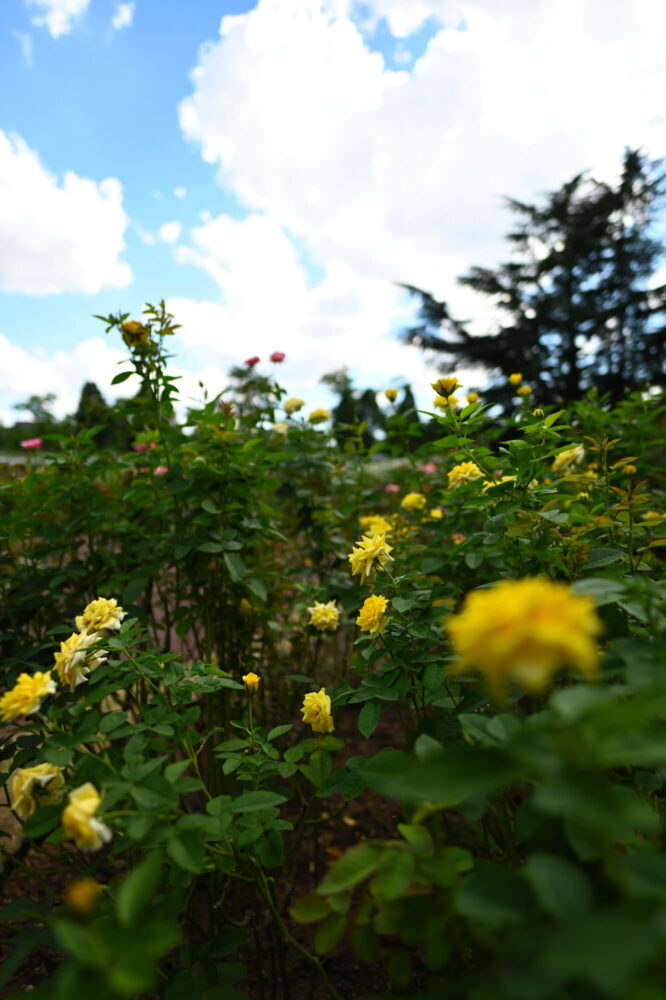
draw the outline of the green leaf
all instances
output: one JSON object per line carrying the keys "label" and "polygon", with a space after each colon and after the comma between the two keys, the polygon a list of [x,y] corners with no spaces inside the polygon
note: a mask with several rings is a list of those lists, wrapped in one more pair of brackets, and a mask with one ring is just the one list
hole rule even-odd
{"label": "green leaf", "polygon": [[121,384],[135,373],[132,371],[126,371],[117,374],[112,379],[110,384],[113,385]]}
{"label": "green leaf", "polygon": [[615,602],[624,595],[626,589],[623,584],[616,580],[592,577],[579,580],[572,584],[572,590],[577,594],[588,596],[599,606],[606,604]]}
{"label": "green leaf", "polygon": [[160,883],[162,873],[165,869],[164,859],[161,851],[155,850],[126,877],[121,885],[116,898],[116,913],[121,924],[130,925],[135,923],[152,901],[154,895]]}
{"label": "green leaf", "polygon": [[198,546],[198,551],[210,554],[215,554],[223,551],[224,546],[218,542],[211,541],[207,541]]}
{"label": "green leaf", "polygon": [[238,582],[246,575],[247,569],[241,557],[235,553],[225,551],[223,557],[224,561],[229,573],[232,582]]}
{"label": "green leaf", "polygon": [[264,603],[267,597],[267,589],[265,585],[262,581],[255,578],[251,578],[246,581],[246,585],[251,592],[263,603]]}
{"label": "green leaf", "polygon": [[379,721],[382,710],[381,702],[376,699],[372,699],[364,704],[358,716],[358,728],[364,738],[368,739],[375,730]]}
{"label": "green leaf", "polygon": [[258,858],[263,867],[268,868],[279,868],[283,863],[284,859],[283,840],[279,831],[274,828],[269,828],[263,835],[256,845],[255,849]]}
{"label": "green leaf", "polygon": [[558,410],[553,413],[548,415],[543,421],[544,427],[549,428],[556,422],[556,420],[566,411],[562,410]]}
{"label": "green leaf", "polygon": [[373,895],[385,900],[394,900],[406,892],[413,880],[415,869],[415,857],[408,849],[390,849],[385,852],[380,861],[370,888]]}
{"label": "green leaf", "polygon": [[314,946],[316,954],[325,954],[333,949],[339,942],[344,932],[346,925],[346,916],[332,913],[321,923],[317,929],[314,940]]}
{"label": "green leaf", "polygon": [[271,729],[266,737],[269,742],[283,735],[288,732],[293,728],[292,724],[286,724],[277,726]]}
{"label": "green leaf", "polygon": [[581,914],[590,908],[592,901],[592,894],[588,883],[581,870],[562,858],[546,854],[535,854],[529,858],[523,870],[524,874],[544,909],[563,923]]}
{"label": "green leaf", "polygon": [[204,869],[205,856],[203,838],[195,831],[182,830],[177,832],[173,831],[167,843],[167,852],[180,867],[189,872],[197,874],[201,873]]}
{"label": "green leaf", "polygon": [[261,790],[242,793],[239,797],[232,801],[229,807],[232,812],[239,812],[243,813],[261,811],[259,810],[274,808],[286,801],[286,797],[272,792]]}
{"label": "green leaf", "polygon": [[149,576],[141,576],[132,579],[128,582],[123,591],[121,599],[121,604],[125,605],[134,603],[144,592],[147,584],[149,580]]}
{"label": "green leaf", "polygon": [[378,844],[362,843],[347,851],[343,856],[326,874],[316,891],[320,895],[325,895],[337,893],[347,890],[362,881],[375,872],[384,848]]}
{"label": "green leaf", "polygon": [[317,922],[327,916],[330,912],[329,904],[326,900],[313,894],[300,899],[289,908],[289,913],[296,922],[305,924]]}
{"label": "green leaf", "polygon": [[413,853],[420,857],[430,857],[434,852],[434,844],[430,833],[426,827],[418,824],[398,824],[398,830],[408,843]]}
{"label": "green leaf", "polygon": [[201,504],[201,508],[205,511],[218,516],[221,512],[219,508],[209,499],[204,499]]}

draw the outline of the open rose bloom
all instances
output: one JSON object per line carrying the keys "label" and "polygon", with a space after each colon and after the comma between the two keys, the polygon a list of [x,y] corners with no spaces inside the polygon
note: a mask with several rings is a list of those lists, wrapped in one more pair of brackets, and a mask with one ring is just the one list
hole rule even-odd
{"label": "open rose bloom", "polygon": [[39,450],[42,446],[42,438],[30,438],[20,442],[20,446],[22,449],[27,451],[32,450]]}

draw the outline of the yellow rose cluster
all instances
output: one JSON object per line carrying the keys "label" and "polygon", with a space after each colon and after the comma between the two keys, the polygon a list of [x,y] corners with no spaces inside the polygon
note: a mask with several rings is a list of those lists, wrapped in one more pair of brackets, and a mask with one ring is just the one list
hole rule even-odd
{"label": "yellow rose cluster", "polygon": [[482,674],[492,694],[502,701],[509,685],[516,683],[532,693],[544,690],[560,668],[577,668],[588,680],[596,677],[598,670],[597,638],[602,628],[593,602],[587,597],[575,594],[567,584],[536,577],[519,580],[505,580],[489,588],[475,591],[468,595],[460,613],[447,619],[444,625],[458,659],[451,671],[455,674],[475,670]]}

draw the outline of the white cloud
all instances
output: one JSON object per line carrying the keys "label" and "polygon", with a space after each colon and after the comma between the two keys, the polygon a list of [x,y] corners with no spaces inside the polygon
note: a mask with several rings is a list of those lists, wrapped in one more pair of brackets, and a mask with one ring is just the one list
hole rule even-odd
{"label": "white cloud", "polygon": [[187,192],[185,187],[181,186],[177,186],[173,191],[173,193],[176,197],[181,199],[185,197]]}
{"label": "white cloud", "polygon": [[82,385],[87,381],[94,381],[108,400],[131,395],[139,389],[138,382],[134,376],[120,385],[111,387],[111,380],[118,371],[118,363],[127,359],[126,349],[113,347],[111,337],[97,336],[78,343],[70,351],[31,352],[11,342],[7,337],[0,334],[0,355],[4,361],[0,369],[0,414],[7,425],[27,417],[10,409],[13,403],[25,401],[30,395],[41,395],[52,392],[56,394],[54,413],[60,418],[75,411],[79,401]]}
{"label": "white cloud", "polygon": [[32,37],[29,33],[25,33],[15,30],[12,33],[20,45],[22,54],[25,62],[28,67],[32,67],[33,63],[33,48]]}
{"label": "white cloud", "polygon": [[135,2],[122,2],[117,7],[111,21],[111,26],[113,30],[119,31],[132,25],[135,9]]}
{"label": "white cloud", "polygon": [[158,231],[159,238],[164,242],[170,244],[176,243],[180,236],[181,232],[181,223],[177,221],[172,221],[163,224]]}
{"label": "white cloud", "polygon": [[254,214],[240,221],[222,215],[193,230],[193,247],[178,247],[177,260],[204,268],[215,280],[220,290],[220,302],[196,301],[180,298],[169,300],[168,307],[182,326],[176,337],[180,361],[192,372],[207,367],[212,382],[202,379],[211,391],[220,391],[230,366],[241,364],[248,355],[258,354],[265,363],[274,350],[286,351],[287,360],[278,374],[288,387],[316,405],[327,392],[317,384],[323,374],[347,366],[359,384],[383,385],[400,373],[405,379],[426,385],[433,372],[426,358],[401,346],[390,333],[392,323],[409,318],[404,293],[386,281],[357,273],[341,262],[331,263],[318,283],[310,287],[298,250],[281,228],[266,217]]}
{"label": "white cloud", "polygon": [[129,221],[122,207],[122,187],[118,180],[110,178],[97,182],[67,171],[61,183],[44,168],[35,152],[17,135],[7,135],[0,130],[0,202],[3,206],[0,215],[0,291],[40,295],[73,292],[95,293],[105,287],[126,287],[133,280],[129,264],[119,259],[125,247],[123,235]]}
{"label": "white cloud", "polygon": [[[361,27],[348,16],[357,6],[346,0],[261,0],[250,13],[222,18],[219,40],[202,45],[192,76],[192,94],[180,104],[180,123],[185,137],[200,147],[204,161],[218,165],[220,180],[250,212],[261,212],[297,237],[322,268],[338,260],[358,274],[421,285],[466,307],[468,299],[453,279],[472,264],[493,264],[504,251],[501,238],[511,224],[501,196],[535,197],[587,168],[607,177],[618,169],[624,145],[641,146],[650,154],[661,153],[666,126],[666,76],[663,72],[663,39],[666,28],[666,9],[648,0],[533,0],[437,2],[433,0],[371,0],[370,20],[386,17],[394,34],[405,38],[430,15],[446,22],[408,72],[386,70],[381,54],[368,50]],[[455,30],[463,16],[466,30]]]}
{"label": "white cloud", "polygon": [[28,7],[35,7],[45,12],[31,19],[34,25],[46,28],[54,39],[71,32],[73,26],[73,22],[82,16],[89,4],[89,0],[25,0]]}

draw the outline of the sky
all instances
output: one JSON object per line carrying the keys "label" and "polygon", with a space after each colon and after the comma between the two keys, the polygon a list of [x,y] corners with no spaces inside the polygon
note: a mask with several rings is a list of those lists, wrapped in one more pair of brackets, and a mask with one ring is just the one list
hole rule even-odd
{"label": "sky", "polygon": [[0,0],[0,421],[9,424],[20,416],[11,406],[33,394],[56,393],[58,416],[75,411],[83,381],[94,380],[110,401],[129,387],[109,385],[127,351],[116,333],[107,335],[95,314],[124,311],[138,317],[144,304],[164,299],[182,327],[169,343],[185,402],[200,400],[199,380],[213,395],[225,387],[229,368],[256,354],[266,372],[271,351],[286,353],[279,381],[313,407],[331,404],[319,377],[346,365],[357,387],[381,389],[411,382],[422,405],[432,402],[428,383],[441,374],[438,360],[400,343],[398,335],[414,318],[415,304],[398,283],[417,285],[448,301],[454,313],[485,329],[494,321],[486,303],[455,282],[472,265],[494,266],[507,255],[502,239],[510,224],[502,198],[536,199],[585,169],[608,181],[617,175],[625,146],[639,147],[652,158],[666,154],[666,6],[659,0],[227,0]]}

